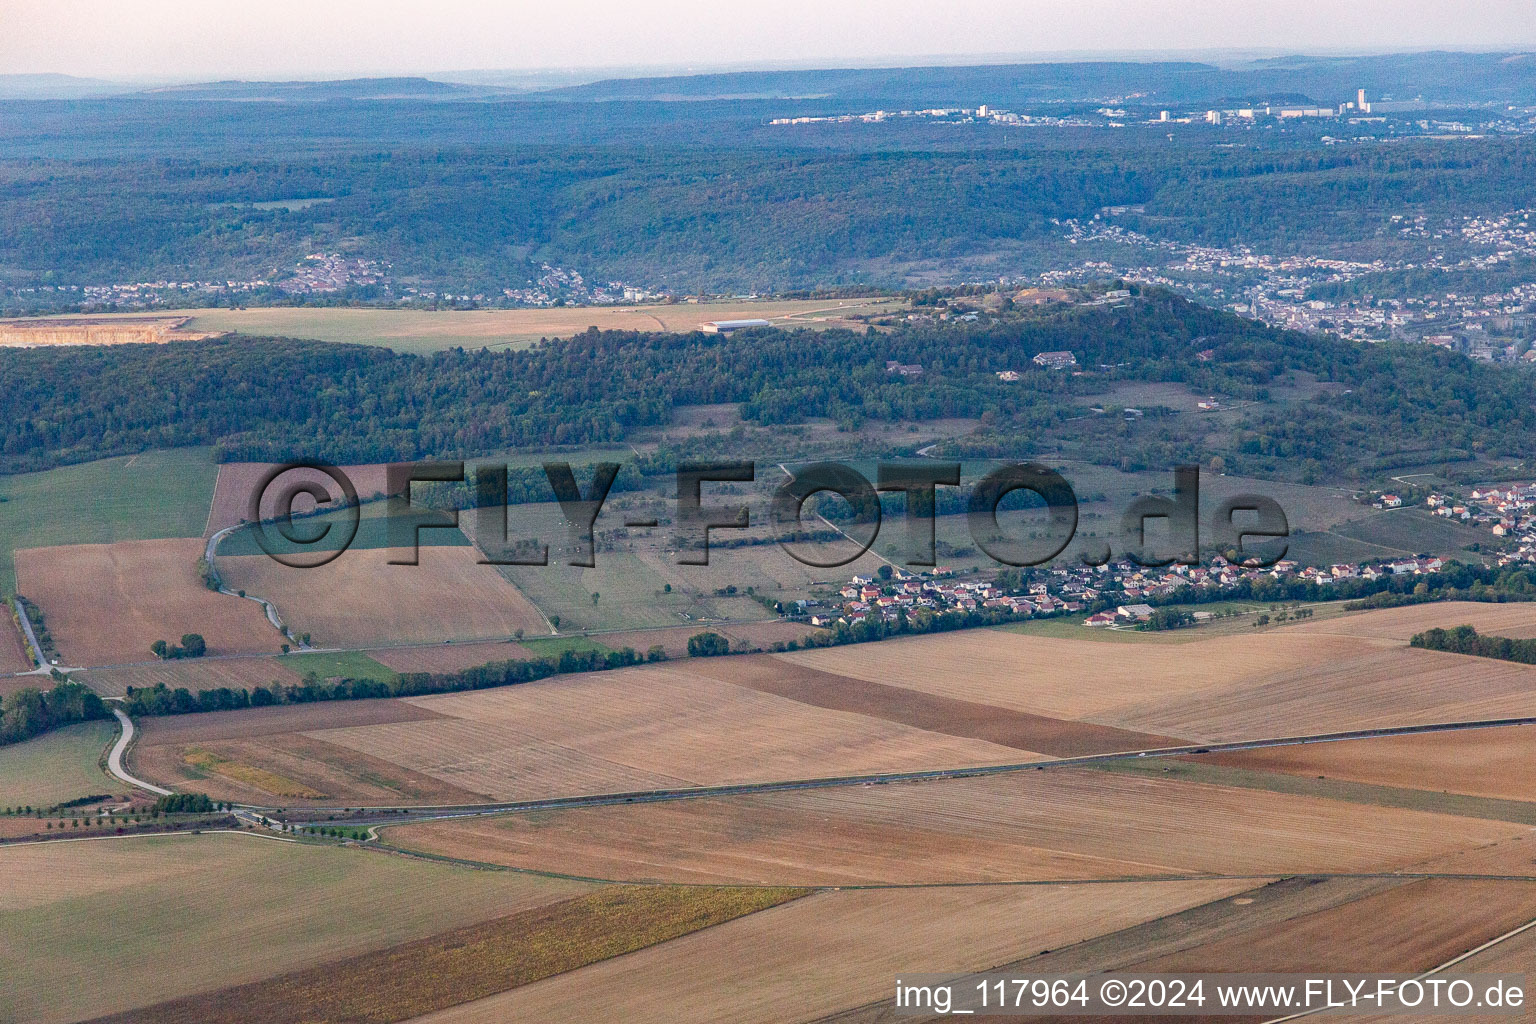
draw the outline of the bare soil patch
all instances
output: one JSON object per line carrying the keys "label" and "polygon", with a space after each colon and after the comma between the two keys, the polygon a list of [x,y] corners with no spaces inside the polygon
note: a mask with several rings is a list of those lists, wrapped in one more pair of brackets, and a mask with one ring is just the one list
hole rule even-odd
{"label": "bare soil patch", "polygon": [[205,639],[210,655],[278,652],[282,639],[257,604],[207,589],[198,574],[197,564],[204,548],[199,539],[173,539],[28,549],[15,552],[19,591],[42,608],[64,662],[79,667],[141,662],[151,659],[150,644],[161,639],[176,644],[184,633],[200,633]]}

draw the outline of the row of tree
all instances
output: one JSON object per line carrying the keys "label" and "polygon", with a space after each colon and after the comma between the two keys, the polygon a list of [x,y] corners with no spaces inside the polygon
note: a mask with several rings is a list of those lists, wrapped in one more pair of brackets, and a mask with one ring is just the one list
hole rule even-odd
{"label": "row of tree", "polygon": [[64,681],[46,691],[30,688],[20,690],[0,700],[0,745],[16,743],[58,728],[84,721],[112,718],[111,714],[99,696],[93,690],[79,683]]}
{"label": "row of tree", "polygon": [[1518,639],[1480,634],[1472,625],[1460,625],[1450,629],[1434,628],[1414,635],[1409,642],[1411,646],[1423,649],[1472,655],[1527,664],[1536,664],[1536,639]]}

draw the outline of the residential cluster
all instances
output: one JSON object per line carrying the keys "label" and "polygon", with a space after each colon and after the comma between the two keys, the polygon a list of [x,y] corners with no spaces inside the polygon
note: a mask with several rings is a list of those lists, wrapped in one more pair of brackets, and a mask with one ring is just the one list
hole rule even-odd
{"label": "residential cluster", "polygon": [[671,299],[669,291],[615,281],[590,283],[576,270],[543,262],[523,285],[494,291],[447,291],[401,283],[392,278],[389,261],[321,252],[307,255],[289,270],[275,269],[263,277],[244,279],[178,281],[166,279],[151,281],[97,285],[38,285],[9,289],[11,295],[48,299],[71,306],[134,309],[185,306],[191,302],[276,291],[295,297],[338,295],[369,288],[377,298],[409,305],[449,303],[470,303],[506,307],[550,307],[562,305],[606,305],[663,301]]}
{"label": "residential cluster", "polygon": [[[1425,240],[1428,251],[1411,259],[1350,260],[1331,255],[1275,255],[1256,252],[1247,246],[1225,247],[1156,239],[1114,222],[1116,215],[1145,213],[1142,207],[1110,207],[1085,221],[1061,221],[1067,244],[1096,250],[1095,257],[1040,276],[1042,284],[1058,285],[1088,276],[1115,276],[1168,287],[1198,300],[1287,329],[1333,332],[1355,340],[1370,341],[1392,339],[1430,342],[1490,361],[1514,361],[1529,351],[1528,338],[1520,337],[1536,319],[1536,280],[1515,280],[1499,291],[1446,291],[1402,295],[1396,286],[1382,286],[1380,295],[1370,287],[1369,276],[1406,272],[1432,279],[1433,274],[1495,271],[1514,260],[1536,259],[1536,210],[1522,208],[1498,215],[1466,216],[1431,225],[1424,216],[1390,215],[1389,222],[1401,236]],[[1135,253],[1129,260],[1115,256],[1116,249]]]}
{"label": "residential cluster", "polygon": [[950,567],[915,573],[892,565],[889,575],[855,575],[830,598],[799,601],[797,610],[807,614],[812,625],[831,628],[840,624],[852,626],[871,617],[893,621],[924,608],[930,612],[996,610],[1024,618],[1080,613],[1091,607],[1101,607],[1083,620],[1086,626],[1103,627],[1141,623],[1151,618],[1155,609],[1148,601],[1172,599],[1183,587],[1208,595],[1236,588],[1239,584],[1264,578],[1328,586],[1347,579],[1374,580],[1397,575],[1422,575],[1441,571],[1444,561],[1430,556],[1322,567],[1302,566],[1294,560],[1281,560],[1265,568],[1240,566],[1217,555],[1204,565],[1148,568],[1123,560],[1102,565],[1010,570],[987,577],[962,578]]}

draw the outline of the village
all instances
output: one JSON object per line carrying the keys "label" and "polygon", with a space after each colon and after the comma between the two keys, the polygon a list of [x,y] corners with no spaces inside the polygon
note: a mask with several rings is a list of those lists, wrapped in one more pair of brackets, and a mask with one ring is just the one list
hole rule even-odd
{"label": "village", "polygon": [[[1205,565],[1174,564],[1154,569],[1123,560],[1096,566],[1079,565],[964,573],[944,566],[917,572],[886,564],[874,576],[854,575],[831,597],[798,602],[796,609],[820,627],[853,626],[871,617],[893,621],[925,609],[928,613],[994,611],[1016,618],[1085,615],[1082,625],[1100,628],[1144,628],[1156,615],[1156,606],[1185,596],[1191,604],[1217,600],[1219,595],[1262,580],[1330,587],[1349,580],[1375,581],[1394,576],[1421,576],[1438,572],[1448,564],[1438,556],[1424,556],[1305,567],[1294,560],[1281,559],[1268,566],[1243,566],[1216,555]],[[1536,482],[1474,488],[1465,500],[1437,491],[1423,496],[1421,505],[1433,515],[1487,530],[1490,538],[1504,543],[1505,549],[1489,553],[1493,565],[1536,564]],[[1384,511],[1411,508],[1411,502],[1399,494],[1383,492],[1365,496],[1370,506]],[[1196,611],[1191,618],[1199,620],[1211,614]]]}

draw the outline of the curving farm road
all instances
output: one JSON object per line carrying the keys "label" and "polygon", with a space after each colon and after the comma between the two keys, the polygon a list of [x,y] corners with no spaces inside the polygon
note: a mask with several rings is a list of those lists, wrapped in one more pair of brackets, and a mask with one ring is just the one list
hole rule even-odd
{"label": "curving farm road", "polygon": [[142,789],[160,796],[172,795],[172,791],[138,779],[127,772],[123,767],[122,759],[132,741],[135,730],[130,717],[118,707],[112,706],[111,710],[120,723],[121,731],[119,738],[108,755],[108,768],[112,775],[131,786]]}

